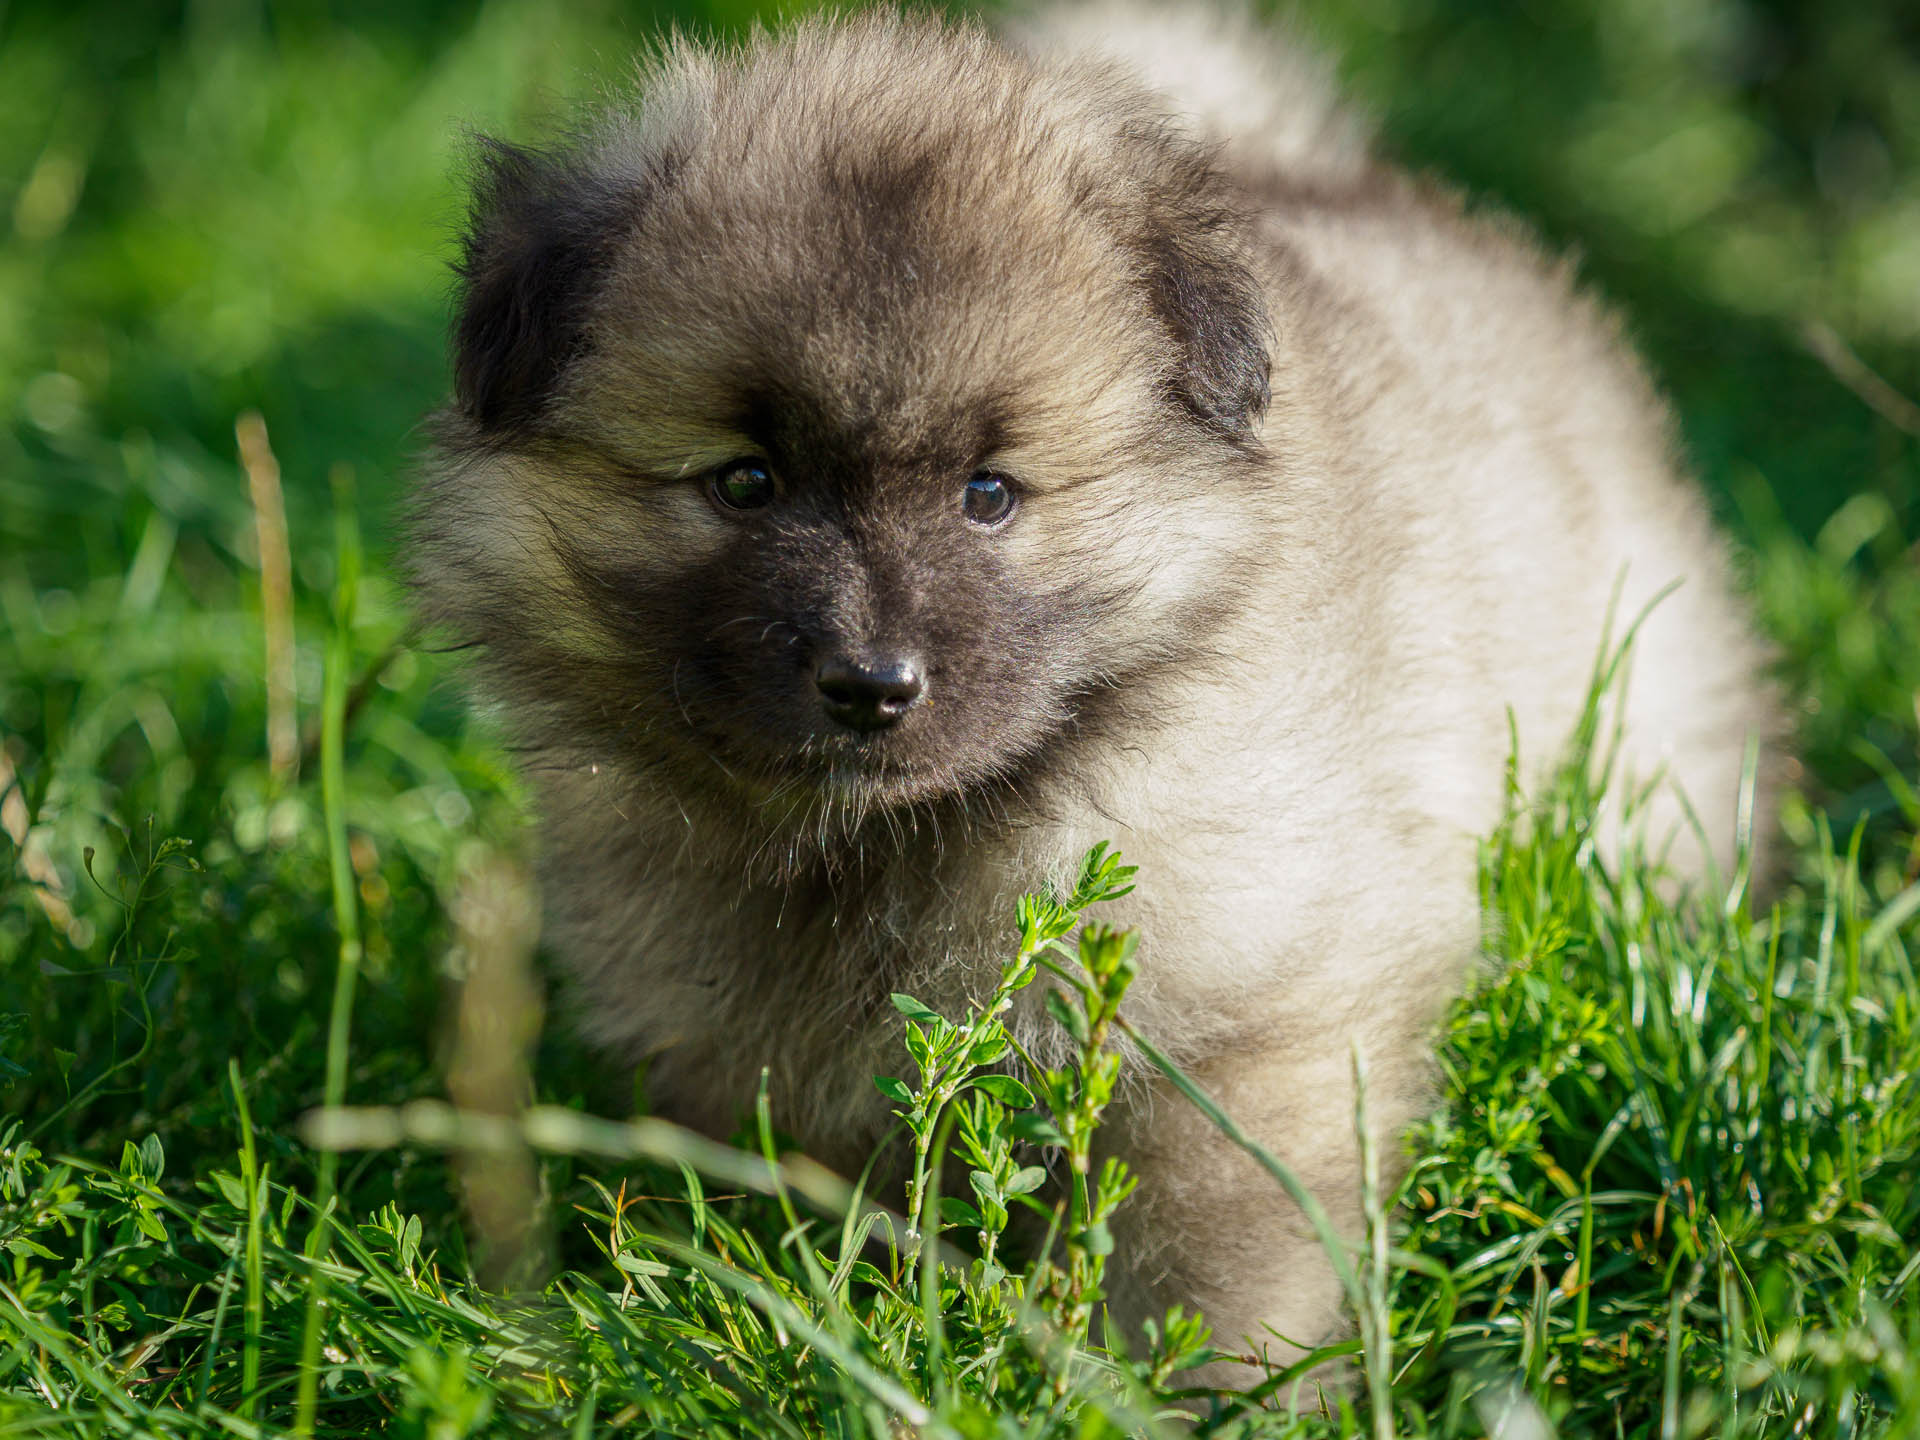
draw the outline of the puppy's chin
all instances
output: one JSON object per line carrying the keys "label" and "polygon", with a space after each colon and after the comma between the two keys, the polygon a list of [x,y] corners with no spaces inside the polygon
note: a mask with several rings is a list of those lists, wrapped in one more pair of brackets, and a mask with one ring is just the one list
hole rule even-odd
{"label": "puppy's chin", "polygon": [[777,812],[784,803],[837,807],[860,813],[961,799],[971,790],[999,782],[1007,771],[1003,752],[972,755],[969,748],[883,733],[871,735],[827,734],[812,736],[783,747],[754,746],[759,753],[748,757],[735,747],[715,745],[712,752],[725,770],[729,786],[740,798]]}
{"label": "puppy's chin", "polygon": [[658,753],[638,758],[641,774],[679,776],[674,792],[682,803],[694,799],[711,834],[730,833],[734,857],[744,858],[753,879],[787,882],[809,872],[831,873],[893,851],[917,837],[944,840],[948,830],[1002,806],[1025,758],[1045,748],[1044,734],[1025,747],[1009,748],[998,734],[992,747],[953,743],[938,734],[825,732],[780,740],[764,735],[681,733],[673,747],[678,752],[669,768]]}

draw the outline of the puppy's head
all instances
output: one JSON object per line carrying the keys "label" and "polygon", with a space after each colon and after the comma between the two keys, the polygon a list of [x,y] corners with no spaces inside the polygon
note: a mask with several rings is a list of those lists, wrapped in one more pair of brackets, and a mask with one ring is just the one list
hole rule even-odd
{"label": "puppy's head", "polygon": [[1267,388],[1266,315],[1227,189],[1206,155],[1115,73],[1042,67],[974,31],[882,17],[813,25],[728,55],[676,47],[648,71],[635,104],[554,152],[487,146],[465,247],[455,345],[456,396],[420,501],[418,569],[430,613],[479,645],[492,690],[528,744],[651,782],[747,831],[963,796],[1015,778],[1135,675],[1181,661],[1198,626],[1225,601],[1263,499],[1255,457]]}

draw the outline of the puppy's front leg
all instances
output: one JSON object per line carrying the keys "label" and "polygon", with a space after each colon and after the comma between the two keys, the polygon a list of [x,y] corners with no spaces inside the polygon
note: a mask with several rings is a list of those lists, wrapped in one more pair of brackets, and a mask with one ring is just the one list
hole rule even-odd
{"label": "puppy's front leg", "polygon": [[[1139,1189],[1116,1217],[1116,1266],[1109,1287],[1113,1317],[1135,1334],[1139,1323],[1176,1303],[1202,1312],[1213,1328],[1215,1349],[1283,1366],[1351,1328],[1341,1284],[1314,1228],[1270,1175],[1165,1081],[1156,1077],[1114,1110],[1108,1126],[1113,1145],[1140,1177]],[[1340,1236],[1357,1243],[1364,1230],[1350,1047],[1322,1040],[1310,1056],[1279,1049],[1222,1054],[1189,1072],[1246,1133],[1285,1161],[1325,1209]],[[1423,1047],[1397,1036],[1390,1063],[1369,1066],[1366,1110],[1385,1186],[1404,1168],[1398,1133],[1430,1094]],[[1263,1379],[1263,1369],[1223,1360],[1194,1376],[1196,1383],[1243,1387]]]}

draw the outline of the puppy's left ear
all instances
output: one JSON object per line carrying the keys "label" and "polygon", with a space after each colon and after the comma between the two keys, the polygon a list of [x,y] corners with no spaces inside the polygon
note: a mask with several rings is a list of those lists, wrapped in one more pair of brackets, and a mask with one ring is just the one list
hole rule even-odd
{"label": "puppy's left ear", "polygon": [[1150,211],[1138,245],[1149,302],[1181,354],[1172,382],[1174,398],[1200,422],[1233,437],[1245,437],[1269,404],[1271,323],[1260,284],[1248,263],[1244,223],[1222,179],[1199,157],[1190,157]]}

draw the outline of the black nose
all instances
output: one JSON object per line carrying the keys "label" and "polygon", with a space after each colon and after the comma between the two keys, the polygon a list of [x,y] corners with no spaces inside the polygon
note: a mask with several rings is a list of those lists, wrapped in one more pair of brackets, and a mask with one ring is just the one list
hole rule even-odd
{"label": "black nose", "polygon": [[872,731],[892,726],[921,699],[926,687],[918,665],[912,661],[892,657],[861,661],[838,656],[821,661],[816,670],[816,683],[828,713],[838,722],[857,731]]}

